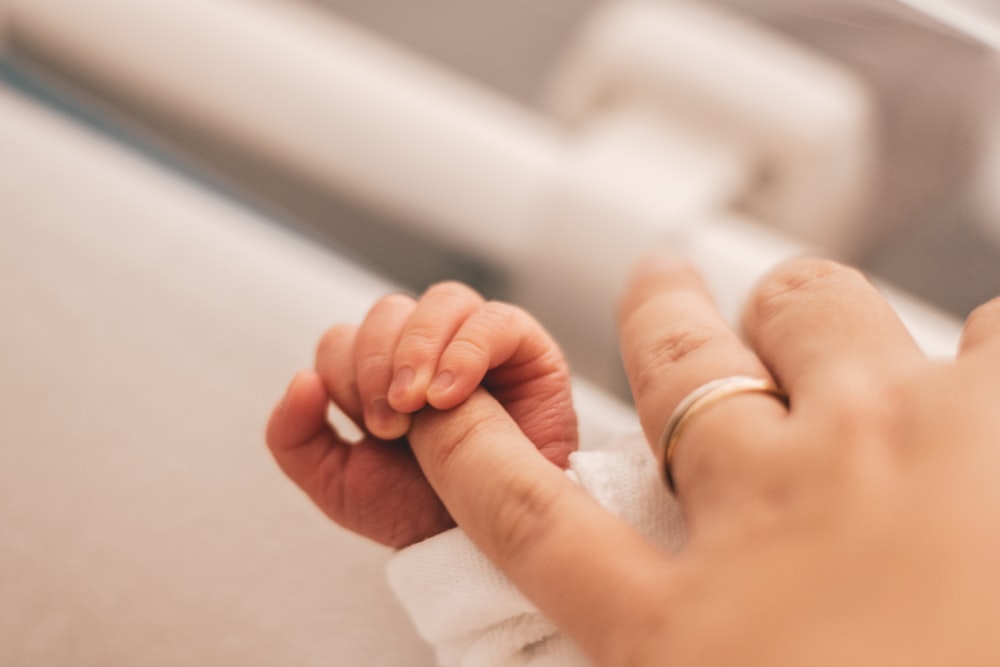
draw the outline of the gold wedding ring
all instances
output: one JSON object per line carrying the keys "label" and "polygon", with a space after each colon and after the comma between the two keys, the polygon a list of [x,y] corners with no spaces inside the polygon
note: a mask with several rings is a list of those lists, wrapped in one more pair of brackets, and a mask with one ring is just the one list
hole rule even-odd
{"label": "gold wedding ring", "polygon": [[687,395],[677,406],[670,418],[658,443],[657,453],[659,466],[668,487],[673,492],[675,488],[671,467],[676,446],[684,426],[697,412],[718,402],[725,398],[741,394],[758,393],[769,395],[776,398],[786,405],[788,399],[786,394],[768,380],[747,376],[731,376],[710,381],[700,386]]}

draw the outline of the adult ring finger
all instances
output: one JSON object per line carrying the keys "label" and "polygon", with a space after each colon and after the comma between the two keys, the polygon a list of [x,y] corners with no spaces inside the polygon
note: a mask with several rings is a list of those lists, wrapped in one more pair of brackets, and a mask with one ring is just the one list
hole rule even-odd
{"label": "adult ring finger", "polygon": [[717,510],[724,513],[732,502],[744,503],[747,495],[767,485],[764,476],[776,471],[767,462],[782,451],[789,410],[761,392],[742,392],[710,408],[706,403],[693,409],[676,409],[693,391],[711,381],[736,375],[770,380],[770,371],[726,323],[697,273],[685,262],[654,256],[637,267],[619,304],[619,333],[622,356],[643,430],[652,449],[665,442],[662,435],[677,428],[666,429],[672,412],[688,413],[683,430],[683,443],[670,456],[670,475],[690,527]]}
{"label": "adult ring finger", "polygon": [[700,411],[729,397],[749,393],[758,393],[772,396],[787,406],[787,396],[769,380],[743,375],[734,375],[709,381],[699,386],[682,399],[673,412],[656,446],[658,465],[665,482],[672,492],[676,492],[672,471],[672,464],[677,445],[686,424]]}

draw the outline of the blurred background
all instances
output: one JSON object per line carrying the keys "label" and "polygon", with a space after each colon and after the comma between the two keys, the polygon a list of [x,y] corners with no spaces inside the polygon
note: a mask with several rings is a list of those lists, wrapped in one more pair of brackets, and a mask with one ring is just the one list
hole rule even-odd
{"label": "blurred background", "polygon": [[260,443],[263,421],[284,381],[311,361],[312,347],[325,326],[361,318],[373,299],[393,289],[418,293],[437,280],[456,279],[534,312],[561,341],[579,378],[586,439],[635,427],[615,345],[613,303],[630,262],[652,247],[669,246],[698,262],[729,318],[761,272],[788,255],[812,251],[860,265],[878,279],[929,354],[947,356],[969,309],[1000,292],[1000,15],[988,0],[547,0],[169,0],[0,0],[0,357],[0,519],[0,664],[429,664],[431,658],[393,603],[380,573],[389,553],[332,529],[278,476]]}
{"label": "blurred background", "polygon": [[[563,341],[580,372],[622,394],[609,324],[612,294],[629,259],[651,243],[677,242],[677,229],[734,214],[821,252],[846,259],[958,318],[1000,290],[997,198],[991,185],[996,158],[997,66],[982,30],[962,31],[955,12],[870,0],[788,2],[612,3],[577,0],[546,2],[351,2],[347,0],[142,3],[88,0],[69,10],[58,0],[9,2],[4,82],[267,215],[415,292],[446,277],[467,281],[490,296],[520,302],[539,314]],[[957,9],[966,26],[990,25],[984,3],[939,3]]]}

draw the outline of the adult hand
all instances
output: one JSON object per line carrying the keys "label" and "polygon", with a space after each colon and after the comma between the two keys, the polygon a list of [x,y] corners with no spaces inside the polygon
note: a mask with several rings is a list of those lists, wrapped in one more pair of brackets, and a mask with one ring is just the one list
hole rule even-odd
{"label": "adult hand", "polygon": [[672,471],[689,530],[689,543],[679,555],[664,554],[599,506],[535,451],[491,397],[481,391],[451,413],[419,413],[411,431],[411,445],[426,476],[453,516],[477,544],[557,625],[600,665],[1000,665],[1000,645],[994,638],[1000,609],[1000,411],[1000,302],[985,305],[968,319],[957,361],[945,364],[926,361],[884,298],[857,272],[826,261],[798,260],[780,267],[762,281],[748,305],[744,322],[745,342],[725,325],[697,275],[685,264],[661,257],[644,262],[636,271],[621,303],[620,334],[623,356],[646,437],[655,442],[681,398],[707,381],[736,374],[771,379],[789,395],[788,405],[762,394],[733,395],[694,414],[679,437]]}

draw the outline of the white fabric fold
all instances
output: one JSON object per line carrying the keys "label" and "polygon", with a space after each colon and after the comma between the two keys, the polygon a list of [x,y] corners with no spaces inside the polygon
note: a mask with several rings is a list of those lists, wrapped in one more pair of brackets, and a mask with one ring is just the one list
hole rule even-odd
{"label": "white fabric fold", "polygon": [[[459,529],[454,529],[402,550],[388,564],[389,585],[405,607],[419,633],[435,648],[440,663],[447,667],[507,667],[519,665],[535,667],[565,667],[588,664],[580,652],[512,584]],[[660,480],[655,463],[641,434],[610,444],[606,449],[572,454],[568,474],[608,510],[621,517],[662,548],[673,552],[683,545],[685,533],[679,507]]]}

